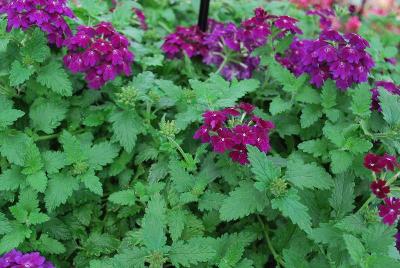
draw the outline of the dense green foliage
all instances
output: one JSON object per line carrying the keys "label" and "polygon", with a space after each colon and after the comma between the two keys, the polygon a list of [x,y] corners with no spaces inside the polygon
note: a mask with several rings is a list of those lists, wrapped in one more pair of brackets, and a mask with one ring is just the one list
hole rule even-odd
{"label": "dense green foliage", "polygon": [[[0,238],[0,254],[17,247],[23,251],[39,251],[58,267],[233,267],[238,268],[279,266],[288,267],[399,267],[400,256],[395,247],[396,226],[388,227],[379,220],[376,208],[379,202],[370,196],[371,173],[361,165],[366,152],[400,154],[400,98],[382,91],[380,98],[382,112],[370,111],[373,81],[390,79],[400,85],[400,67],[385,62],[384,58],[398,56],[399,36],[385,30],[385,23],[393,23],[392,17],[372,17],[364,19],[360,34],[371,43],[370,52],[377,64],[368,83],[360,84],[347,91],[339,91],[331,80],[319,90],[311,86],[306,75],[297,78],[274,60],[272,46],[283,52],[291,40],[275,41],[255,51],[261,57],[262,67],[252,79],[228,82],[197,60],[166,60],[160,48],[162,38],[177,26],[195,24],[198,1],[146,1],[142,8],[147,16],[149,31],[140,30],[133,18],[132,7],[138,4],[125,1],[112,13],[105,1],[84,0],[79,8],[71,4],[79,19],[70,21],[71,27],[78,23],[94,24],[100,21],[111,21],[115,28],[130,39],[136,57],[132,78],[119,77],[99,90],[89,90],[81,76],[72,74],[64,68],[62,60],[65,50],[48,46],[44,33],[37,29],[5,31],[6,17],[0,17]],[[250,165],[242,166],[232,162],[227,155],[214,154],[211,149],[192,138],[202,119],[201,114],[208,109],[216,110],[234,105],[242,99],[258,107],[254,113],[276,123],[276,128],[271,134],[272,151],[268,155],[248,146]],[[253,8],[262,5],[274,14],[287,14],[298,19],[305,37],[315,37],[319,30],[317,18],[310,16],[285,1],[267,3],[263,1],[213,1],[209,16],[222,21],[239,21],[252,15]],[[392,195],[400,195],[398,188],[392,188]]]}

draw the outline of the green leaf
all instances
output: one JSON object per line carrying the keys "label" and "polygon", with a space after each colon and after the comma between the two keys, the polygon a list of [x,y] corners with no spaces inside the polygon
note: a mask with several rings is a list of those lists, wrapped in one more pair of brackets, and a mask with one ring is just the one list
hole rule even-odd
{"label": "green leaf", "polygon": [[385,90],[381,89],[379,91],[380,95],[379,98],[383,116],[386,122],[394,126],[400,125],[400,97],[396,95],[393,95]]}
{"label": "green leaf", "polygon": [[84,161],[88,159],[87,152],[75,136],[71,135],[71,133],[64,131],[60,137],[59,140],[60,142],[63,146],[65,153],[66,159],[68,164],[76,163]]}
{"label": "green leaf", "polygon": [[347,249],[352,259],[355,263],[360,264],[363,262],[363,259],[366,254],[366,251],[362,244],[360,240],[354,236],[349,234],[344,234],[343,236],[346,246]]}
{"label": "green leaf", "polygon": [[6,216],[1,212],[0,213],[0,235],[2,235],[8,233],[12,231],[12,226]]}
{"label": "green leaf", "polygon": [[366,249],[370,252],[383,255],[387,253],[389,248],[393,246],[393,237],[395,237],[396,232],[395,228],[391,228],[385,225],[380,223],[376,223],[371,226],[365,231],[362,234],[362,236]]}
{"label": "green leaf", "polygon": [[275,97],[270,104],[270,109],[269,107],[270,112],[272,115],[276,115],[283,112],[290,110],[291,106],[292,108],[292,103],[288,101],[285,101],[279,97]]}
{"label": "green leaf", "polygon": [[297,193],[297,190],[291,188],[286,195],[282,197],[273,199],[271,203],[273,209],[277,209],[281,211],[283,216],[290,218],[293,223],[298,225],[301,229],[308,233],[312,232],[311,231],[311,218],[308,212],[308,208],[300,202],[300,198]]}
{"label": "green leaf", "polygon": [[44,254],[61,254],[65,252],[66,250],[65,246],[60,242],[55,239],[50,237],[46,234],[42,234],[39,240],[35,242],[36,248],[37,250]]}
{"label": "green leaf", "polygon": [[225,198],[220,209],[220,216],[222,220],[229,221],[238,219],[249,215],[258,211],[259,212],[263,210],[267,204],[267,198],[265,194],[256,189],[252,183],[248,182],[243,182],[241,185],[231,192],[230,191],[229,197]]}
{"label": "green leaf", "polygon": [[272,77],[273,77],[283,86],[283,90],[289,92],[296,92],[304,82],[306,76],[302,76],[301,79],[296,78],[290,71],[285,68],[275,61],[273,61],[269,66],[269,70],[271,73]]}
{"label": "green leaf", "polygon": [[354,114],[359,116],[363,118],[368,118],[371,114],[371,109],[370,111],[372,96],[372,94],[369,87],[369,84],[365,83],[357,86],[356,90],[351,91],[352,100],[351,107],[352,110]]}
{"label": "green leaf", "polygon": [[13,249],[18,247],[21,243],[25,241],[25,238],[30,236],[31,232],[27,227],[20,225],[19,225],[15,227],[17,228],[13,228],[13,231],[9,233],[2,237],[0,241],[0,255],[10,251]]}
{"label": "green leaf", "polygon": [[145,214],[142,221],[141,227],[141,231],[143,243],[148,249],[153,251],[162,249],[165,246],[167,239],[164,232],[166,221],[166,205],[164,200],[159,194],[155,194],[148,203]]}
{"label": "green leaf", "polygon": [[19,110],[13,109],[13,105],[12,101],[8,100],[4,95],[0,95],[0,130],[4,129],[9,126],[13,124],[16,120],[23,116],[25,113]]}
{"label": "green leaf", "polygon": [[25,177],[21,174],[21,169],[15,166],[12,166],[12,168],[4,171],[3,172],[0,176],[0,191],[13,191],[17,190],[20,186],[25,181]]}
{"label": "green leaf", "polygon": [[[102,184],[97,176],[96,177],[93,171],[92,172],[88,172],[84,175],[81,178],[81,179],[86,187],[92,192],[96,194],[101,196],[103,195],[103,191]],[[111,197],[114,193],[109,196]],[[113,202],[116,203],[118,202]]]}
{"label": "green leaf", "polygon": [[364,267],[373,268],[398,268],[399,266],[399,260],[397,259],[395,259],[385,255],[371,255],[366,257],[366,266]]}
{"label": "green leaf", "polygon": [[73,192],[79,188],[79,184],[77,179],[71,176],[64,174],[53,174],[48,182],[48,187],[45,192],[44,200],[46,205],[46,208],[50,211],[52,211],[59,206],[66,203],[67,199],[72,196]]}
{"label": "green leaf", "polygon": [[58,61],[51,61],[49,64],[41,68],[38,72],[37,81],[44,86],[49,88],[56,93],[62,96],[72,96],[72,85],[69,79],[67,74]]}
{"label": "green leaf", "polygon": [[110,122],[112,123],[112,127],[114,135],[113,136],[121,145],[127,152],[131,152],[136,144],[137,136],[143,130],[141,121],[136,114],[130,111],[123,111],[119,112],[116,112],[112,114],[110,118]]}
{"label": "green leaf", "polygon": [[362,154],[367,152],[372,148],[373,144],[369,141],[368,140],[357,137],[351,137],[346,140],[344,148],[348,149],[348,150],[354,154]]}
{"label": "green leaf", "polygon": [[119,150],[118,146],[112,144],[108,142],[100,142],[102,143],[95,144],[88,152],[88,160],[91,167],[92,168],[96,170],[101,170],[102,167],[113,162],[113,159],[117,157],[118,155]]}
{"label": "green leaf", "polygon": [[281,173],[281,170],[273,164],[271,160],[267,157],[265,153],[260,151],[258,148],[251,146],[247,146],[248,154],[248,158],[250,162],[251,166],[251,171],[256,175],[256,179],[259,183],[259,190],[265,189],[268,182],[274,179],[279,177]]}
{"label": "green leaf", "polygon": [[21,172],[26,175],[30,175],[36,173],[42,169],[44,165],[42,159],[40,152],[38,148],[35,143],[28,143],[25,149],[26,151],[25,157],[24,160],[24,168]]}
{"label": "green leaf", "polygon": [[331,169],[333,173],[338,174],[342,173],[348,170],[352,165],[353,160],[353,156],[349,152],[337,150],[336,151],[332,151],[330,152],[331,162]]}
{"label": "green leaf", "polygon": [[113,235],[106,233],[99,233],[95,231],[95,232],[91,233],[85,242],[83,243],[84,249],[87,253],[88,254],[95,256],[99,256],[102,254],[109,254],[117,250],[119,244],[119,240],[114,237]]}
{"label": "green leaf", "polygon": [[168,210],[167,217],[168,227],[170,235],[171,235],[172,241],[176,242],[180,237],[184,229],[186,216],[184,211],[179,209]]}
{"label": "green leaf", "polygon": [[18,132],[17,134],[3,135],[0,134],[0,152],[3,157],[6,157],[9,162],[20,166],[24,166],[26,151],[27,151],[27,147],[31,142],[30,138],[26,134]]}
{"label": "green leaf", "polygon": [[[254,79],[245,79],[247,80],[236,81],[236,80],[232,81],[232,82],[229,88],[222,88],[221,92],[219,92],[220,96],[221,96],[216,102],[216,106],[221,108],[234,106],[236,101],[238,100],[248,93],[251,92],[255,91],[258,87],[260,82]],[[219,90],[216,88],[214,88],[214,90]]]}
{"label": "green leaf", "polygon": [[25,40],[23,48],[21,50],[23,56],[28,59],[31,59],[37,62],[41,63],[45,61],[50,55],[50,50],[47,44],[49,42],[48,41],[43,31],[42,32],[39,28],[35,28],[29,37]]}
{"label": "green leaf", "polygon": [[[141,248],[141,249],[134,247],[124,250],[113,258],[113,262],[115,263],[114,267],[117,268],[117,267],[138,268],[145,268],[146,266],[144,265],[148,252],[145,248]],[[110,268],[110,266],[101,266],[101,268]]]}
{"label": "green leaf", "polygon": [[329,140],[338,147],[340,148],[344,145],[345,139],[344,135],[343,134],[343,127],[340,125],[334,125],[330,123],[326,123],[323,129],[323,133],[328,140]]}
{"label": "green leaf", "polygon": [[299,91],[295,96],[295,100],[298,101],[305,103],[312,104],[318,104],[321,102],[321,98],[319,92],[312,87],[307,85],[302,87],[301,87]]}
{"label": "green leaf", "polygon": [[20,62],[16,60],[12,64],[10,72],[10,85],[13,86],[17,86],[27,81],[34,72],[34,68],[31,66],[23,66]]}
{"label": "green leaf", "polygon": [[45,151],[42,155],[43,160],[45,169],[48,174],[51,174],[58,173],[60,169],[62,169],[67,163],[66,157],[64,153],[59,151]]}
{"label": "green leaf", "polygon": [[328,146],[328,142],[324,139],[314,139],[316,140],[311,140],[305,141],[299,144],[298,147],[298,148],[307,153],[311,154],[315,157],[319,157],[323,156],[327,154]]}
{"label": "green leaf", "polygon": [[354,207],[353,202],[354,204],[354,179],[351,175],[347,174],[342,174],[338,176],[334,179],[334,185],[330,199],[329,197],[329,202],[331,206],[334,210],[334,214],[336,218],[342,218],[348,213],[352,211]]}
{"label": "green leaf", "polygon": [[292,183],[297,187],[301,189],[305,188],[326,190],[332,187],[333,183],[331,175],[323,168],[319,166],[315,163],[306,164],[301,161],[290,161],[287,166],[287,169],[286,173],[285,178]]}
{"label": "green leaf", "polygon": [[327,109],[334,107],[336,104],[337,93],[338,91],[335,84],[334,83],[331,79],[328,79],[324,84],[321,93],[321,103],[324,108]]}
{"label": "green leaf", "polygon": [[39,192],[44,192],[47,186],[47,182],[48,180],[46,175],[45,172],[41,171],[39,171],[35,173],[27,176],[27,181],[28,183],[31,187]]}
{"label": "green leaf", "polygon": [[28,216],[28,212],[21,204],[17,203],[16,205],[9,207],[9,209],[14,218],[20,223],[25,223],[27,220]]}
{"label": "green leaf", "polygon": [[65,119],[67,111],[67,106],[64,102],[51,99],[37,98],[31,107],[29,115],[32,122],[32,126],[38,130],[46,133],[47,134],[52,134],[57,127],[61,124],[61,121]]}
{"label": "green leaf", "polygon": [[109,198],[110,201],[116,204],[123,205],[131,206],[135,204],[136,199],[135,192],[132,190],[124,190],[116,192],[115,192],[110,195]]}
{"label": "green leaf", "polygon": [[40,224],[41,224],[50,220],[50,217],[47,215],[43,213],[36,211],[34,211],[29,214],[28,219],[29,224],[35,225]]}
{"label": "green leaf", "polygon": [[184,267],[191,267],[198,264],[202,262],[206,262],[210,260],[215,256],[216,252],[210,245],[207,245],[206,240],[201,238],[195,238],[190,240],[185,243],[183,241],[179,241],[173,244],[169,253],[169,256],[172,264],[176,267],[180,265]]}
{"label": "green leaf", "polygon": [[322,111],[321,111],[319,106],[315,105],[307,105],[302,109],[302,113],[300,117],[300,123],[302,128],[306,128],[309,127],[319,120],[318,119],[322,117]]}

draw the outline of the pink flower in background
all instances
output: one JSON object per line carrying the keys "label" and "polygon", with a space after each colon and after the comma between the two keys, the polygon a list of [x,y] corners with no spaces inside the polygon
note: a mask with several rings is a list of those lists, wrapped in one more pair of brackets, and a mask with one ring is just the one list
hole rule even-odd
{"label": "pink flower in background", "polygon": [[345,30],[346,32],[350,32],[357,33],[358,32],[360,27],[361,27],[361,22],[358,16],[351,16],[348,20],[345,25]]}

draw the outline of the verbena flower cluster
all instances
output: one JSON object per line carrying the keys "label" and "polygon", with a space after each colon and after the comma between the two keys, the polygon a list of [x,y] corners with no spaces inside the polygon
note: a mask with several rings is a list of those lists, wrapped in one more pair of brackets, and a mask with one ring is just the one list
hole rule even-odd
{"label": "verbena flower cluster", "polygon": [[130,43],[126,37],[116,31],[110,23],[106,22],[102,22],[94,27],[84,26],[78,26],[77,33],[65,42],[68,49],[68,53],[64,58],[65,65],[74,73],[83,72],[90,88],[97,89],[104,85],[107,81],[114,80],[116,76],[122,73],[128,76],[132,73],[131,65],[135,56],[128,49]]}
{"label": "verbena flower cluster", "polygon": [[53,264],[45,259],[43,256],[41,256],[39,252],[35,252],[23,254],[23,253],[14,249],[13,250],[0,257],[0,267],[3,268],[54,268]]}
{"label": "verbena flower cluster", "polygon": [[251,55],[255,49],[266,44],[268,36],[272,34],[272,27],[278,28],[278,32],[276,38],[284,37],[287,33],[300,34],[303,32],[296,26],[297,20],[287,16],[276,16],[268,15],[265,10],[261,8],[256,8],[253,17],[242,22],[239,26],[233,23],[223,23],[212,20],[209,20],[209,27],[208,31],[204,33],[196,26],[186,27],[178,26],[175,32],[166,36],[165,41],[162,48],[169,59],[178,58],[185,54],[189,57],[197,56],[201,56],[204,63],[216,66],[220,72],[222,76],[229,80],[234,78],[241,79],[246,79],[251,77],[253,72],[259,65],[259,58]]}
{"label": "verbena flower cluster", "polygon": [[[400,215],[400,199],[393,197],[389,197],[390,191],[390,186],[385,179],[376,179],[371,183],[370,188],[373,194],[378,198],[383,200],[383,204],[379,205],[379,215],[384,223],[390,225],[394,224]],[[376,173],[378,178],[380,178],[380,173],[386,171],[395,171],[395,169],[399,167],[396,157],[386,153],[381,156],[375,154],[369,153],[364,158],[364,166],[368,169]]]}
{"label": "verbena flower cluster", "polygon": [[322,31],[318,39],[314,40],[296,40],[292,43],[287,51],[285,56],[277,55],[277,60],[291,71],[297,76],[305,73],[309,74],[311,78],[310,83],[320,88],[328,78],[335,80],[338,88],[344,90],[356,83],[366,82],[371,69],[375,64],[371,56],[365,49],[369,47],[369,43],[360,36],[354,33],[350,33],[343,35],[333,30]]}
{"label": "verbena flower cluster", "polygon": [[146,21],[146,17],[143,11],[137,8],[133,8],[133,10],[136,16],[138,21],[139,21],[140,27],[143,30],[147,30],[148,28],[147,22]]}
{"label": "verbena flower cluster", "polygon": [[229,152],[229,155],[232,160],[243,165],[249,163],[248,158],[246,145],[252,145],[257,147],[262,152],[267,152],[270,150],[269,135],[270,131],[275,127],[273,123],[262,119],[253,114],[254,106],[247,103],[241,103],[238,106],[224,109],[219,111],[207,111],[203,114],[204,124],[195,132],[194,137],[196,139],[200,139],[202,143],[209,143],[212,145],[214,152],[221,153]]}
{"label": "verbena flower cluster", "polygon": [[371,89],[372,95],[372,96],[371,110],[376,110],[381,111],[381,108],[379,100],[379,90],[377,89],[381,88],[385,89],[385,90],[394,95],[400,95],[400,86],[398,86],[392,82],[388,81],[379,81],[375,82],[375,87]]}
{"label": "verbena flower cluster", "polygon": [[8,18],[7,31],[11,31],[13,28],[25,30],[33,26],[37,26],[43,31],[47,33],[49,43],[54,44],[58,47],[62,46],[65,39],[71,36],[72,33],[64,18],[65,17],[74,18],[74,15],[71,9],[66,6],[66,0],[12,0],[8,1],[3,1],[0,10],[1,13],[6,13]]}

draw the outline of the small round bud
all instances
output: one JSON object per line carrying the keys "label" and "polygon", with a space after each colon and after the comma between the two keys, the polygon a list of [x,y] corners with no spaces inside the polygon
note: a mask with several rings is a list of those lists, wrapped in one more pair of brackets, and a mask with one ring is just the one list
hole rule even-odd
{"label": "small round bud", "polygon": [[128,107],[133,108],[135,107],[135,104],[138,93],[136,89],[132,86],[126,86],[121,89],[121,92],[120,92],[116,94],[118,102]]}
{"label": "small round bud", "polygon": [[282,178],[277,178],[273,180],[270,185],[270,190],[272,194],[276,197],[280,197],[286,194],[288,190],[288,184],[286,180]]}
{"label": "small round bud", "polygon": [[89,166],[86,162],[78,162],[73,165],[72,174],[75,175],[81,175],[83,174],[88,170]]}
{"label": "small round bud", "polygon": [[177,127],[176,126],[175,120],[167,121],[166,121],[164,117],[161,121],[160,126],[160,132],[165,136],[174,138],[173,137],[179,132]]}

